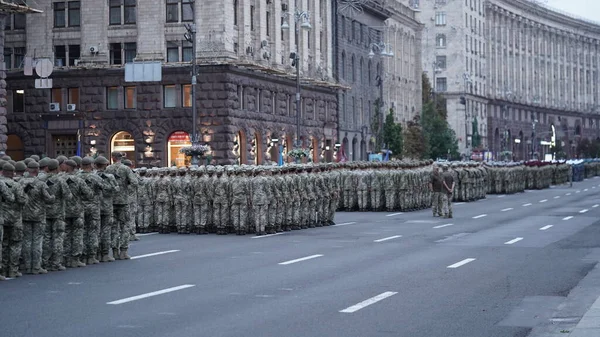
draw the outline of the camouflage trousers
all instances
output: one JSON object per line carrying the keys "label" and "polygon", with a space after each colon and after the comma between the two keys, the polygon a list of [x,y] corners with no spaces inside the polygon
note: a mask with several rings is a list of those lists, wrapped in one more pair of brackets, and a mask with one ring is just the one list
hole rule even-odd
{"label": "camouflage trousers", "polygon": [[344,209],[348,211],[354,210],[356,206],[357,202],[356,197],[356,192],[352,190],[345,190],[344,193]]}
{"label": "camouflage trousers", "polygon": [[317,224],[317,213],[316,200],[310,200],[307,202],[307,206],[305,209],[305,217],[307,226],[312,228],[316,226]]}
{"label": "camouflage trousers", "polygon": [[83,214],[79,217],[65,217],[65,229],[64,252],[64,256],[68,258],[69,257],[78,257],[82,255],[83,251],[83,239],[84,225]]}
{"label": "camouflage trousers", "polygon": [[213,205],[213,221],[216,228],[221,229],[225,229],[229,224],[229,211],[227,203],[214,202]]}
{"label": "camouflage trousers", "polygon": [[371,200],[371,210],[378,211],[382,208],[382,191],[378,189],[373,189],[370,194]]}
{"label": "camouflage trousers", "polygon": [[65,236],[65,224],[62,219],[58,218],[52,219],[47,218],[44,234],[42,261],[42,267],[46,269],[56,269],[62,265],[63,253],[63,248]]}
{"label": "camouflage trousers", "polygon": [[385,189],[385,194],[386,210],[388,211],[392,211],[395,209],[396,205],[396,195],[395,190],[387,189],[386,191]]}
{"label": "camouflage trousers", "polygon": [[43,222],[23,221],[23,228],[22,255],[24,265],[22,269],[27,273],[33,271],[37,271],[41,269],[42,257],[43,242],[45,223]]}
{"label": "camouflage trousers", "polygon": [[137,219],[138,205],[137,200],[129,203],[129,214],[128,216],[129,220],[129,224],[128,226],[130,230],[130,237],[132,237],[136,234],[137,228]]}
{"label": "camouflage trousers", "polygon": [[369,191],[367,190],[357,190],[358,207],[360,211],[366,211],[368,207],[369,199]]}
{"label": "camouflage trousers", "polygon": [[268,229],[274,231],[278,230],[277,229],[277,228],[281,228],[281,223],[278,221],[277,214],[280,204],[275,201],[272,201],[271,203],[267,205],[268,211]]}
{"label": "camouflage trousers", "polygon": [[130,237],[129,218],[129,208],[127,204],[122,205],[118,205],[114,204],[113,207],[113,222],[111,228],[111,247],[114,249],[128,249]]}
{"label": "camouflage trousers", "polygon": [[190,202],[186,199],[175,199],[174,203],[175,213],[175,223],[177,227],[178,231],[189,231],[190,227]]}
{"label": "camouflage trousers", "polygon": [[302,206],[302,201],[295,201],[293,207],[291,207],[290,212],[292,215],[292,229],[299,229],[303,226],[302,221],[302,214],[301,210]]}
{"label": "camouflage trousers", "polygon": [[439,192],[433,192],[431,193],[432,197],[431,204],[433,215],[434,216],[443,216],[443,201],[444,203],[443,194],[445,193]]}
{"label": "camouflage trousers", "polygon": [[339,202],[339,198],[332,198],[330,201],[330,205],[328,211],[329,211],[328,218],[329,222],[333,222],[335,217],[335,213],[337,209],[337,206]]}
{"label": "camouflage trousers", "polygon": [[329,225],[329,217],[330,213],[329,211],[329,207],[331,203],[331,198],[327,197],[317,201],[318,222],[318,226],[325,226]]}
{"label": "camouflage trousers", "polygon": [[19,223],[3,227],[4,234],[3,232],[1,259],[2,270],[5,276],[14,275],[19,269],[19,261],[22,249],[23,231],[23,225],[19,220]]}
{"label": "camouflage trousers", "polygon": [[233,203],[231,206],[231,219],[233,226],[235,230],[245,234],[248,230],[247,225],[248,212],[248,208],[246,204],[238,203]]}
{"label": "camouflage trousers", "polygon": [[164,230],[168,228],[169,226],[169,203],[167,202],[159,201],[157,202],[156,203],[155,224],[158,228],[160,231],[160,229]]}
{"label": "camouflage trousers", "polygon": [[152,205],[146,205],[142,204],[138,206],[137,219],[137,224],[138,232],[143,233],[149,232],[151,224],[152,218],[153,209]]}
{"label": "camouflage trousers", "polygon": [[439,194],[441,194],[442,210],[443,216],[452,216],[453,207],[452,200],[452,194],[444,193],[443,192]]}
{"label": "camouflage trousers", "polygon": [[275,220],[276,230],[278,231],[282,231],[286,225],[285,218],[286,210],[286,206],[284,202],[279,202],[278,205],[277,209],[275,211],[276,215],[275,216]]}
{"label": "camouflage trousers", "polygon": [[83,253],[89,257],[96,257],[99,249],[99,238],[101,227],[101,217],[99,209],[92,209],[84,211],[84,248]]}
{"label": "camouflage trousers", "polygon": [[193,225],[196,230],[202,229],[205,230],[208,223],[209,213],[209,209],[207,203],[204,202],[199,204],[195,203],[193,208],[194,212],[194,221]]}
{"label": "camouflage trousers", "polygon": [[257,234],[264,234],[266,230],[267,219],[268,205],[264,204],[262,205],[253,205],[253,210],[255,230]]}
{"label": "camouflage trousers", "polygon": [[111,247],[111,237],[112,233],[113,214],[101,214],[101,219],[100,224],[101,222],[99,241],[99,249],[102,255],[107,255]]}

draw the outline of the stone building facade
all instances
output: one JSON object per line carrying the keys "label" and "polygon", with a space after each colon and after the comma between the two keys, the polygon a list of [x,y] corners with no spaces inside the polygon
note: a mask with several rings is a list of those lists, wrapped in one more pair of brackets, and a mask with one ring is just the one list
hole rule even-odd
{"label": "stone building facade", "polygon": [[[420,111],[421,99],[420,34],[421,26],[416,20],[412,10],[396,1],[367,1],[356,7],[335,0],[336,18],[334,47],[337,64],[335,76],[339,83],[350,88],[338,94],[339,110],[339,137],[344,155],[349,160],[367,160],[369,152],[378,152],[382,149],[375,148],[375,138],[382,135],[374,132],[382,129],[382,124],[386,113],[393,107],[397,122],[412,118],[416,111]],[[376,112],[378,102],[381,102],[379,117]]]}
{"label": "stone building facade", "polygon": [[[407,0],[408,4],[418,11],[420,19],[426,26],[423,41],[423,66],[438,93],[442,93],[447,99],[448,121],[458,136],[460,152],[471,155],[474,127],[481,138],[480,150],[489,150],[496,159],[504,151],[512,152],[514,159],[528,159],[533,156],[540,157],[550,152],[550,145],[543,145],[558,139],[565,143],[567,152],[572,154],[578,139],[598,137],[598,58],[596,57],[600,27],[597,23],[586,21],[541,5],[537,1],[515,0],[459,0]],[[465,97],[465,104],[461,104],[461,97]]]}
{"label": "stone building facade", "polygon": [[[257,164],[276,162],[290,149],[296,136],[295,71],[288,56],[291,51],[299,51],[301,74],[300,138],[314,161],[331,160],[337,133],[337,94],[340,87],[332,82],[331,6],[329,1],[312,0],[282,1],[235,0],[203,1],[200,10],[194,10],[194,1],[178,0],[141,2],[133,0],[121,0],[94,2],[37,0],[44,13],[34,17],[28,15],[25,27],[8,31],[5,51],[8,67],[8,117],[9,151],[22,156],[36,153],[50,155],[123,151],[139,165],[182,165],[187,162],[176,150],[189,143],[192,130],[191,75],[192,44],[185,40],[186,24],[195,23],[198,69],[196,100],[200,141],[211,146],[213,159],[222,164],[246,163]],[[54,64],[53,89],[35,89],[33,76],[24,76],[22,56],[51,59]],[[162,62],[162,80],[155,82],[125,82],[125,63]],[[296,6],[310,11],[311,30],[294,34],[294,27],[304,22],[285,16],[291,27],[289,31],[279,29],[285,12],[293,12]]]}

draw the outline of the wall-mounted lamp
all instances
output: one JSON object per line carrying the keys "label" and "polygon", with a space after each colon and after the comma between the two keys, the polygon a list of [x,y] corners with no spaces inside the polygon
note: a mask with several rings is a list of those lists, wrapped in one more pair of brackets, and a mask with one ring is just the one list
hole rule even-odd
{"label": "wall-mounted lamp", "polygon": [[90,143],[93,147],[94,146],[96,145],[96,140],[91,140]]}
{"label": "wall-mounted lamp", "polygon": [[328,151],[330,150],[330,146],[326,145],[328,146],[325,146],[325,150]]}
{"label": "wall-mounted lamp", "polygon": [[154,143],[153,142],[153,137],[151,136],[149,136],[145,138],[145,142],[148,144]]}
{"label": "wall-mounted lamp", "polygon": [[336,150],[340,148],[341,146],[341,144],[340,143],[336,143],[335,146]]}
{"label": "wall-mounted lamp", "polygon": [[521,140],[520,139],[516,139],[513,141],[517,144],[520,144],[521,142]]}

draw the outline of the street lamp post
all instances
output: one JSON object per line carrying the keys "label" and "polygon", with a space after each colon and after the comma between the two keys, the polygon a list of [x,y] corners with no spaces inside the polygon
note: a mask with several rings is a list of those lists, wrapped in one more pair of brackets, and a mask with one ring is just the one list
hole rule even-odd
{"label": "street lamp post", "polygon": [[196,53],[196,26],[193,22],[192,24],[186,24],[185,27],[187,31],[184,35],[185,39],[192,44],[192,58],[191,63],[192,69],[191,86],[192,124],[192,135],[191,139],[193,147],[194,146],[199,144],[197,129],[197,120],[196,97],[197,72]]}
{"label": "street lamp post", "polygon": [[[377,84],[376,84],[379,88],[379,107],[378,134],[376,135],[379,140],[380,144],[375,145],[383,145],[383,127],[385,116],[383,109],[384,104],[383,99],[383,74],[378,72],[376,79]],[[369,47],[369,51],[368,56],[371,60],[376,54],[375,52],[384,57],[393,57],[394,55],[392,45],[388,43],[381,42],[377,43],[371,43]]]}
{"label": "street lamp post", "polygon": [[535,117],[535,113],[533,113],[531,114],[532,124],[532,131],[533,129],[532,136],[531,156],[532,161],[538,158],[535,158],[535,153],[536,140],[535,142],[536,136],[536,125],[538,122],[537,118]]}
{"label": "street lamp post", "polygon": [[[301,47],[298,41],[295,41],[298,47],[296,51],[290,54],[290,59],[292,59],[292,66],[296,66],[296,143],[296,147],[301,148],[300,135],[300,127],[301,105],[301,95],[300,72],[300,60],[301,62],[300,53]],[[297,38],[300,39],[300,29],[309,30],[312,28],[310,22],[310,12],[301,10],[296,7],[292,13],[288,12],[283,13],[284,19],[280,29],[285,30],[289,30],[290,26],[286,17],[293,17],[295,24],[295,30]],[[298,24],[299,22],[302,22],[299,28]]]}

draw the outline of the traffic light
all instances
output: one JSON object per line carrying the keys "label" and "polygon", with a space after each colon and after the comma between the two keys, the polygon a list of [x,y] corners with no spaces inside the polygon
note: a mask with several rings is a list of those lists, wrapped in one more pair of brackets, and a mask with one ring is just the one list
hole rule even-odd
{"label": "traffic light", "polygon": [[461,96],[460,99],[460,104],[465,105],[466,105],[466,100],[464,96]]}

